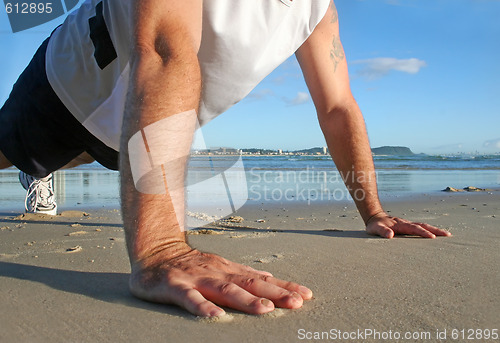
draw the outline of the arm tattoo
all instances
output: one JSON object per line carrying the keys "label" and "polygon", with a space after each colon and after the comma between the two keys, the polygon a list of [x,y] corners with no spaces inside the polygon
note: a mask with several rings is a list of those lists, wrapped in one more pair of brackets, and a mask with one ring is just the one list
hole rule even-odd
{"label": "arm tattoo", "polygon": [[332,47],[330,53],[330,58],[332,59],[334,66],[334,71],[336,71],[337,67],[340,62],[344,60],[345,56],[340,40],[337,36],[334,36],[332,42]]}
{"label": "arm tattoo", "polygon": [[330,7],[331,5],[332,12],[331,23],[336,23],[338,20],[338,13],[335,5],[333,1],[332,0]]}
{"label": "arm tattoo", "polygon": [[[334,72],[335,72],[339,63],[344,60],[345,56],[340,40],[339,36],[334,35],[333,38],[332,43],[332,47],[330,51],[330,57],[334,65]],[[337,10],[333,1],[331,3],[332,14],[331,23],[333,24],[337,24],[338,20],[338,14]]]}

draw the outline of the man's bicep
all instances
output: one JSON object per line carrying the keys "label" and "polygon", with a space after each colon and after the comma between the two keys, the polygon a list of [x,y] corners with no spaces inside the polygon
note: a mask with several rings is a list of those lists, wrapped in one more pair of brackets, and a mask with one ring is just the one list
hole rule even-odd
{"label": "man's bicep", "polygon": [[191,53],[197,53],[201,42],[202,20],[202,8],[203,0],[135,0],[131,15],[132,15],[132,47],[134,52],[149,53],[153,52],[159,55],[163,59],[177,56],[178,54]]}
{"label": "man's bicep", "polygon": [[312,34],[297,51],[296,55],[300,65],[310,92],[319,113],[328,113],[331,109],[344,103],[348,99],[352,97],[350,90],[346,58],[340,39],[339,31],[338,16],[333,0],[331,5],[321,22],[317,26]]}

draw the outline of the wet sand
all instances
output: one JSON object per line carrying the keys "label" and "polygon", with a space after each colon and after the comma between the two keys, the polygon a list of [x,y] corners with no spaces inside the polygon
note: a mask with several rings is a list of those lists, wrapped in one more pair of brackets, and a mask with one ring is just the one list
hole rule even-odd
{"label": "wet sand", "polygon": [[[395,341],[396,333],[403,339],[405,334],[420,335],[420,342],[439,342],[438,332],[452,342],[467,341],[458,330],[459,339],[452,340],[452,330],[473,329],[500,329],[500,250],[500,191],[471,193],[446,193],[386,203],[385,207],[391,214],[449,229],[454,237],[429,240],[412,237],[399,237],[389,240],[368,236],[353,204],[273,204],[245,206],[234,215],[242,218],[220,221],[188,236],[193,246],[272,273],[277,277],[302,283],[313,290],[314,298],[298,310],[277,310],[265,316],[252,316],[229,310],[231,321],[219,322],[201,320],[174,306],[151,304],[132,298],[127,289],[129,267],[119,210],[113,209],[65,212],[55,217],[36,216],[4,211],[0,215],[0,307],[0,342],[182,342],[291,342],[319,338],[325,341],[385,341]],[[381,335],[381,339],[375,340],[364,331]],[[351,340],[338,338],[348,333]]]}

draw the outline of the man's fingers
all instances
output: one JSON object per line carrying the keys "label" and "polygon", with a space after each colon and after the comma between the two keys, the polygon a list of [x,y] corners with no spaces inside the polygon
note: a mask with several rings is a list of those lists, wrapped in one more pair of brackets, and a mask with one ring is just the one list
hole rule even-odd
{"label": "man's fingers", "polygon": [[431,225],[424,223],[415,223],[437,236],[451,236],[451,234],[450,232],[446,230],[440,229]]}
{"label": "man's fingers", "polygon": [[203,296],[217,304],[228,307],[248,313],[255,314],[262,314],[273,311],[275,307],[272,301],[265,298],[255,296],[246,290],[231,282],[221,280],[212,278],[204,278],[197,286],[198,291],[203,294]]}
{"label": "man's fingers", "polygon": [[274,275],[266,271],[263,271],[257,270],[249,266],[242,265],[244,270],[248,272],[256,273],[265,276],[271,277]]}
{"label": "man's fingers", "polygon": [[392,230],[388,227],[384,225],[379,225],[374,228],[369,227],[368,233],[372,235],[377,235],[384,238],[390,239],[394,237],[394,231]]}
{"label": "man's fingers", "polygon": [[173,299],[176,304],[184,308],[193,314],[198,316],[207,317],[221,316],[221,315],[225,314],[225,311],[210,301],[204,298],[202,294],[198,290],[190,288],[179,290],[180,296]]}
{"label": "man's fingers", "polygon": [[[239,275],[233,275],[228,279],[232,282],[256,296],[270,299],[277,307],[294,309],[302,307],[303,301],[303,296],[294,290],[289,290],[272,283],[264,280],[271,280],[275,278],[268,278],[262,279]],[[297,289],[299,287],[288,287]]]}
{"label": "man's fingers", "polygon": [[252,273],[256,273],[260,275],[268,277],[274,276],[270,273],[266,271],[261,271],[253,268],[249,266],[234,262],[228,260],[220,257],[219,258],[227,263],[230,268],[233,268],[226,271],[230,272],[239,273],[243,275],[245,274]]}
{"label": "man's fingers", "polygon": [[394,231],[388,227],[382,226],[379,230],[379,236],[384,237],[382,238],[392,239],[394,236]]}
{"label": "man's fingers", "polygon": [[396,231],[403,234],[420,236],[426,238],[434,238],[437,236],[432,233],[416,223],[404,222],[399,222],[396,224],[397,228]]}
{"label": "man's fingers", "polygon": [[275,285],[281,288],[285,289],[289,291],[298,293],[304,300],[308,300],[312,298],[312,291],[308,288],[306,287],[293,282],[286,281],[272,277],[266,277],[264,280],[268,283],[274,284]]}
{"label": "man's fingers", "polygon": [[373,221],[369,222],[366,228],[367,234],[376,235],[387,238],[392,238],[395,234],[414,235],[426,238],[436,238],[436,236],[451,236],[451,233],[428,224],[417,222],[412,222],[399,218],[385,216],[387,217],[375,218]]}
{"label": "man's fingers", "polygon": [[396,221],[392,227],[392,230],[390,227],[383,224],[376,225],[376,226],[367,228],[368,234],[378,235],[385,238],[392,238],[395,233],[400,234],[410,235],[414,235],[426,238],[436,238],[436,236],[451,236],[451,233],[445,230],[440,229],[431,225],[423,223],[411,222],[397,218],[396,217]]}

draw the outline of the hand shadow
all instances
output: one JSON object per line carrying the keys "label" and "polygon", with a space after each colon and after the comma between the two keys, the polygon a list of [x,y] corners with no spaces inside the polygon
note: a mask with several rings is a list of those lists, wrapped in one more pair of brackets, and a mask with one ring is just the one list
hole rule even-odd
{"label": "hand shadow", "polygon": [[83,295],[94,299],[116,304],[116,303],[132,307],[154,311],[188,319],[194,319],[195,317],[177,306],[151,303],[143,301],[132,296],[128,289],[128,284],[129,274],[121,273],[86,272],[58,269],[5,262],[0,261],[0,277],[13,278],[21,280],[26,280],[44,284],[54,289],[66,292]]}

